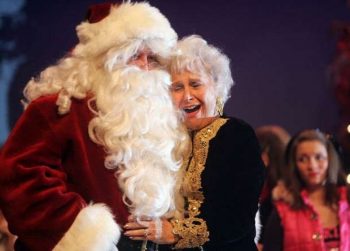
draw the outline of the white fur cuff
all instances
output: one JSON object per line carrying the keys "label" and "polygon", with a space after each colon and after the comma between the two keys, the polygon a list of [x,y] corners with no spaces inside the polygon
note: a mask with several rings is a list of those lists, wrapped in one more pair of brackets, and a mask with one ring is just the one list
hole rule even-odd
{"label": "white fur cuff", "polygon": [[85,250],[94,251],[118,251],[116,245],[120,237],[121,231],[108,207],[102,204],[95,204],[86,207],[79,213],[72,225],[52,251],[87,251]]}

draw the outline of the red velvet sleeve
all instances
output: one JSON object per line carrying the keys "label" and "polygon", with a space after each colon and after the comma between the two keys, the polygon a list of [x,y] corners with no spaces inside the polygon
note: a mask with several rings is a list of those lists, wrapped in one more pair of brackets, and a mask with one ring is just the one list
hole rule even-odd
{"label": "red velvet sleeve", "polygon": [[[27,247],[31,250],[51,250],[68,229],[81,209],[87,204],[77,193],[70,191],[67,181],[67,177],[61,165],[61,161],[64,150],[60,136],[55,134],[50,125],[48,115],[40,111],[40,107],[37,103],[33,102],[28,107],[17,123],[10,135],[2,150],[0,158],[0,204],[9,223],[10,229],[13,233],[20,236],[19,240]],[[50,103],[52,107],[53,113],[56,109],[56,104]]]}

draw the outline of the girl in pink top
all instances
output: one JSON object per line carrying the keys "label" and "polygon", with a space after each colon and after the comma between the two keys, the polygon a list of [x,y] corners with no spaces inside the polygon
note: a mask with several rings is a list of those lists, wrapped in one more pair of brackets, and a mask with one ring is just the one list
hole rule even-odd
{"label": "girl in pink top", "polygon": [[264,251],[274,250],[297,251],[350,251],[350,209],[349,205],[350,197],[350,191],[349,186],[346,186],[345,176],[341,167],[338,155],[329,137],[318,130],[304,130],[295,136],[288,145],[286,154],[287,176],[285,183],[281,183],[275,188],[273,192],[276,210],[271,216],[268,224],[266,228]]}

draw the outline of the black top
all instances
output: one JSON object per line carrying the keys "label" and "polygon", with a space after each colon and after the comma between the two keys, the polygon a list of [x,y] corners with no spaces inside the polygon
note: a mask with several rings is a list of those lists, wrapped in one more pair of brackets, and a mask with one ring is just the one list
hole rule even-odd
{"label": "black top", "polygon": [[260,234],[258,242],[261,243],[265,242],[264,241],[265,231],[266,225],[270,216],[270,215],[273,210],[273,204],[271,194],[271,192],[268,197],[264,200],[260,202],[259,214],[260,218],[260,225],[261,223],[260,230]]}
{"label": "black top", "polygon": [[210,234],[209,239],[211,240],[204,245],[204,250],[231,250],[244,251],[257,250],[254,242],[255,232],[255,216],[258,204],[258,200],[264,179],[264,168],[260,153],[260,148],[254,131],[248,124],[241,120],[234,118],[229,118],[225,124],[221,127],[214,138],[210,141],[208,155],[204,170],[202,173],[202,186],[205,199],[201,209],[201,213],[200,217],[206,220]]}
{"label": "black top", "polygon": [[[202,191],[204,195],[204,201],[200,208],[201,213],[198,217],[204,219],[207,223],[209,234],[209,241],[202,246],[205,251],[257,251],[254,241],[255,235],[255,217],[258,204],[258,200],[264,179],[264,168],[260,153],[260,148],[254,130],[246,123],[241,120],[234,118],[226,118],[227,120],[220,128],[215,137],[209,141],[209,147],[204,169],[201,175],[201,179]],[[170,250],[169,246],[160,244],[159,249],[161,251]],[[203,250],[198,248],[181,249],[182,251],[191,250]]]}
{"label": "black top", "polygon": [[265,227],[265,231],[264,240],[263,238],[264,251],[282,251],[283,249],[283,228],[281,224],[281,219],[276,209],[277,208],[273,208],[267,223]]}

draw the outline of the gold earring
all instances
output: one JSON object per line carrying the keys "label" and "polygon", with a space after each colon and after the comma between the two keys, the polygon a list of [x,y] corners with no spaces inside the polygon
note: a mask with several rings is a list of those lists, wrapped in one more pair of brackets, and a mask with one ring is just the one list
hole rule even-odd
{"label": "gold earring", "polygon": [[223,114],[223,103],[220,97],[217,97],[216,100],[216,111],[218,112],[219,116],[222,116]]}

